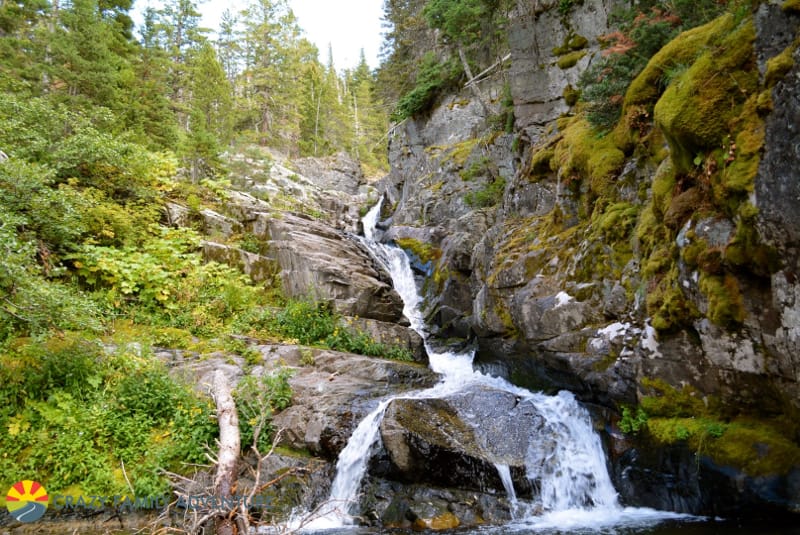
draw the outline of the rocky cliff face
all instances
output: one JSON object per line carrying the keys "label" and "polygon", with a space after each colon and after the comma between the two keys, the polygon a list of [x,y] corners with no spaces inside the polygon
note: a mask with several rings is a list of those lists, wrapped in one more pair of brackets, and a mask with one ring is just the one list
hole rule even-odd
{"label": "rocky cliff face", "polygon": [[[718,512],[768,503],[780,510],[800,510],[800,429],[796,424],[800,401],[800,309],[797,133],[800,86],[797,43],[800,16],[789,6],[764,2],[750,16],[727,15],[683,34],[662,49],[627,90],[618,127],[602,137],[593,132],[572,96],[579,74],[600,57],[598,36],[606,32],[613,1],[586,0],[564,14],[555,2],[519,2],[510,25],[511,67],[481,83],[499,111],[504,75],[510,84],[516,121],[513,134],[493,131],[492,118],[467,92],[445,98],[429,115],[408,120],[396,129],[390,141],[391,172],[380,187],[389,201],[384,215],[385,240],[394,240],[410,253],[424,282],[427,315],[442,337],[474,338],[479,346],[477,365],[526,387],[573,390],[581,399],[612,409],[607,424],[609,444],[623,453],[613,457],[620,486],[629,502],[695,512]],[[700,463],[689,476],[696,489],[647,494],[641,474],[663,471],[696,457]],[[681,66],[666,84],[662,72],[669,64]],[[625,441],[615,426],[624,407]]]}

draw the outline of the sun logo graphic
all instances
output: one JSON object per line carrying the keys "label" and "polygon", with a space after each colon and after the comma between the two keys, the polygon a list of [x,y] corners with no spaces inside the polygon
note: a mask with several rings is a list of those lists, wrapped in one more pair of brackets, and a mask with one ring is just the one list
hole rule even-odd
{"label": "sun logo graphic", "polygon": [[13,518],[21,522],[33,522],[40,519],[44,514],[48,506],[48,502],[49,498],[45,489],[39,482],[28,480],[24,480],[16,483],[9,490],[6,496],[6,507]]}

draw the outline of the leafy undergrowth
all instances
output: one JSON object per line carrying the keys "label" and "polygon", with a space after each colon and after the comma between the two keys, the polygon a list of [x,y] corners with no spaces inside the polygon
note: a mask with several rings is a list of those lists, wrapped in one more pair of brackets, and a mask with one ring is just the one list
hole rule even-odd
{"label": "leafy undergrowth", "polygon": [[398,344],[385,344],[377,341],[367,334],[354,327],[331,308],[329,304],[310,300],[287,300],[280,308],[256,310],[243,322],[243,327],[249,334],[259,337],[271,337],[305,345],[312,345],[335,350],[408,362],[413,361],[413,355],[409,349]]}
{"label": "leafy undergrowth", "polygon": [[0,418],[5,432],[0,435],[0,484],[8,486],[22,479],[37,479],[51,491],[109,495],[137,494],[143,496],[159,495],[168,490],[168,481],[162,470],[190,473],[192,463],[205,463],[206,445],[212,445],[218,431],[212,402],[169,376],[165,367],[150,355],[144,346],[137,344],[120,345],[113,352],[79,334],[66,333],[46,340],[18,339],[0,355]]}
{"label": "leafy undergrowth", "polygon": [[[25,98],[0,92],[0,256],[0,473],[0,489],[22,479],[36,479],[52,493],[154,496],[170,489],[165,471],[188,473],[204,462],[218,431],[211,400],[171,377],[151,347],[181,348],[199,357],[217,351],[240,354],[248,365],[260,362],[261,355],[229,335],[247,332],[274,341],[310,344],[373,355],[410,359],[408,351],[379,344],[361,332],[341,326],[341,318],[318,304],[283,300],[278,279],[259,286],[234,268],[202,259],[199,232],[191,228],[172,229],[162,225],[163,205],[168,199],[186,205],[192,217],[205,208],[220,209],[226,199],[225,179],[204,179],[194,183],[182,179],[177,157],[171,151],[154,152],[120,135],[108,133],[108,110],[75,111],[48,97]],[[242,384],[237,392],[245,446],[254,440],[262,450],[272,438],[268,423],[273,412],[286,408],[291,397],[287,373],[279,372]],[[249,248],[259,249],[250,237]]]}

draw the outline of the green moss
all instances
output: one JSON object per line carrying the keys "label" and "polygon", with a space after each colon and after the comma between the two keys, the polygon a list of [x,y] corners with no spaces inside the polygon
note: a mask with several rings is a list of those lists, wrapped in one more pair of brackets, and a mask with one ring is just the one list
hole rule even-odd
{"label": "green moss", "polygon": [[471,165],[459,172],[460,177],[465,181],[468,181],[479,176],[488,174],[492,162],[490,158],[485,155],[477,160],[473,161]]}
{"label": "green moss", "polygon": [[672,158],[678,173],[688,172],[692,169],[695,156],[705,150],[719,146],[725,134],[730,132],[730,121],[738,116],[741,105],[748,95],[756,93],[758,86],[758,76],[752,44],[756,38],[752,20],[731,33],[717,45],[705,52],[682,74],[672,82],[655,105],[654,118],[663,131],[671,149]]}
{"label": "green moss", "polygon": [[575,51],[560,56],[556,63],[559,68],[563,70],[569,69],[575,66],[587,53],[585,50],[581,50]]}
{"label": "green moss", "polygon": [[601,212],[597,211],[593,216],[593,228],[610,241],[617,241],[627,239],[636,222],[640,207],[631,204],[627,202],[619,202],[611,205]]}
{"label": "green moss", "polygon": [[418,240],[411,238],[398,238],[395,241],[398,246],[403,249],[409,251],[420,259],[422,263],[437,262],[441,257],[442,253],[440,249],[435,247],[429,243],[424,243]]}
{"label": "green moss", "polygon": [[534,152],[531,157],[530,166],[530,175],[533,177],[541,177],[551,173],[551,162],[554,160],[555,152],[551,146]]}
{"label": "green moss", "polygon": [[577,34],[573,34],[568,41],[568,45],[570,49],[575,50],[579,50],[583,49],[587,47],[589,42],[588,39],[583,36]]}
{"label": "green moss", "polygon": [[704,273],[700,275],[699,288],[708,301],[708,311],[706,315],[713,323],[726,328],[736,328],[743,322],[746,314],[744,303],[737,278],[729,273],[722,275],[711,275]]}
{"label": "green moss", "polygon": [[788,12],[800,13],[800,0],[785,0],[782,6],[782,10]]}
{"label": "green moss", "polygon": [[588,46],[588,39],[578,34],[571,34],[573,35],[568,35],[565,41],[562,45],[552,49],[552,54],[555,56],[563,56],[570,53],[570,52],[577,51],[584,49]]}
{"label": "green moss", "polygon": [[498,301],[494,307],[494,311],[497,317],[503,324],[506,330],[506,335],[511,335],[515,334],[517,330],[510,312],[507,307],[505,307],[502,301]]}
{"label": "green moss", "polygon": [[655,102],[664,86],[663,82],[668,71],[679,65],[691,63],[710,43],[718,40],[733,30],[735,23],[734,15],[727,14],[709,23],[684,32],[671,41],[652,57],[645,68],[633,81],[626,92],[624,103],[625,108],[637,105],[652,106]]}
{"label": "green moss", "polygon": [[445,159],[450,160],[458,166],[463,167],[473,150],[479,143],[480,139],[476,138],[471,138],[466,140],[449,145],[434,145],[426,147],[425,151],[432,155],[443,153]]}
{"label": "green moss", "polygon": [[718,465],[734,467],[751,476],[785,475],[800,464],[800,448],[773,426],[761,423],[743,422],[726,423],[712,418],[688,418],[651,418],[647,420],[648,433],[659,443],[668,444],[684,441],[699,454],[707,456]]}
{"label": "green moss", "polygon": [[720,158],[723,166],[722,171],[713,176],[712,183],[715,203],[730,215],[734,214],[740,202],[753,192],[765,136],[765,123],[757,111],[759,95],[752,95],[745,103],[742,109],[742,113],[731,122],[731,130],[735,132],[734,143],[726,142]]}
{"label": "green moss", "polygon": [[643,273],[647,276],[651,276],[664,270],[671,263],[671,254],[669,245],[672,241],[668,230],[662,223],[656,214],[652,202],[641,209],[634,233],[635,242],[637,246],[638,255],[643,259]]}
{"label": "green moss", "polygon": [[667,160],[663,165],[659,166],[653,179],[652,190],[652,194],[653,198],[652,202],[654,213],[658,215],[662,219],[669,209],[675,189],[676,181],[674,169],[671,160]]}
{"label": "green moss", "polygon": [[584,118],[575,118],[564,128],[562,140],[556,145],[554,162],[561,170],[561,175],[569,180],[588,178],[593,192],[599,196],[603,195],[609,187],[616,172],[621,168],[625,161],[625,154],[617,148],[610,136],[599,136]]}
{"label": "green moss", "polygon": [[675,388],[662,379],[644,378],[641,383],[642,388],[645,395],[641,400],[640,404],[642,408],[649,416],[670,418],[703,416],[707,414],[707,407],[700,393],[694,388],[690,386],[683,386],[680,390]]}
{"label": "green moss", "polygon": [[739,210],[740,215],[735,236],[724,250],[724,258],[727,263],[734,268],[745,269],[757,276],[766,277],[778,270],[780,266],[780,258],[778,252],[773,248],[760,242],[759,236],[753,221],[758,211],[751,203],[743,203]]}
{"label": "green moss", "polygon": [[[769,88],[774,86],[778,81],[782,80],[789,71],[794,65],[794,60],[793,56],[796,46],[791,46],[786,48],[783,52],[772,58],[767,61],[764,82],[765,86]],[[798,4],[800,4],[800,0],[798,0]]]}
{"label": "green moss", "polygon": [[[670,331],[688,324],[699,315],[694,305],[685,297],[680,285],[677,267],[673,267],[667,274],[660,279],[651,282],[652,287],[648,293],[646,299],[647,311],[652,319],[652,326],[659,331]],[[672,261],[665,258],[664,264]]]}
{"label": "green moss", "polygon": [[580,91],[576,89],[570,84],[568,84],[562,93],[562,97],[564,98],[566,104],[571,107],[575,105],[578,101],[580,97]]}

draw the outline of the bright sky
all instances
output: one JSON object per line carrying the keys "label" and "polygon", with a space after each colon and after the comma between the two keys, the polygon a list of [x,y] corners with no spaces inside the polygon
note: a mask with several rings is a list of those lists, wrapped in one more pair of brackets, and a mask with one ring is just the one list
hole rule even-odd
{"label": "bright sky", "polygon": [[[360,49],[364,49],[367,62],[372,69],[378,67],[378,55],[382,39],[382,29],[381,24],[383,0],[289,0],[289,4],[297,17],[300,25],[305,31],[305,36],[317,46],[320,52],[320,59],[326,63],[329,42],[333,48],[334,62],[337,70],[355,67],[360,59]],[[247,5],[247,0],[232,0],[226,1],[208,0],[199,4],[199,9],[203,15],[202,25],[217,31],[221,13],[227,9],[237,12]],[[140,12],[148,5],[158,8],[161,2],[157,0],[137,0],[134,4],[133,18],[138,24],[141,20]]]}

